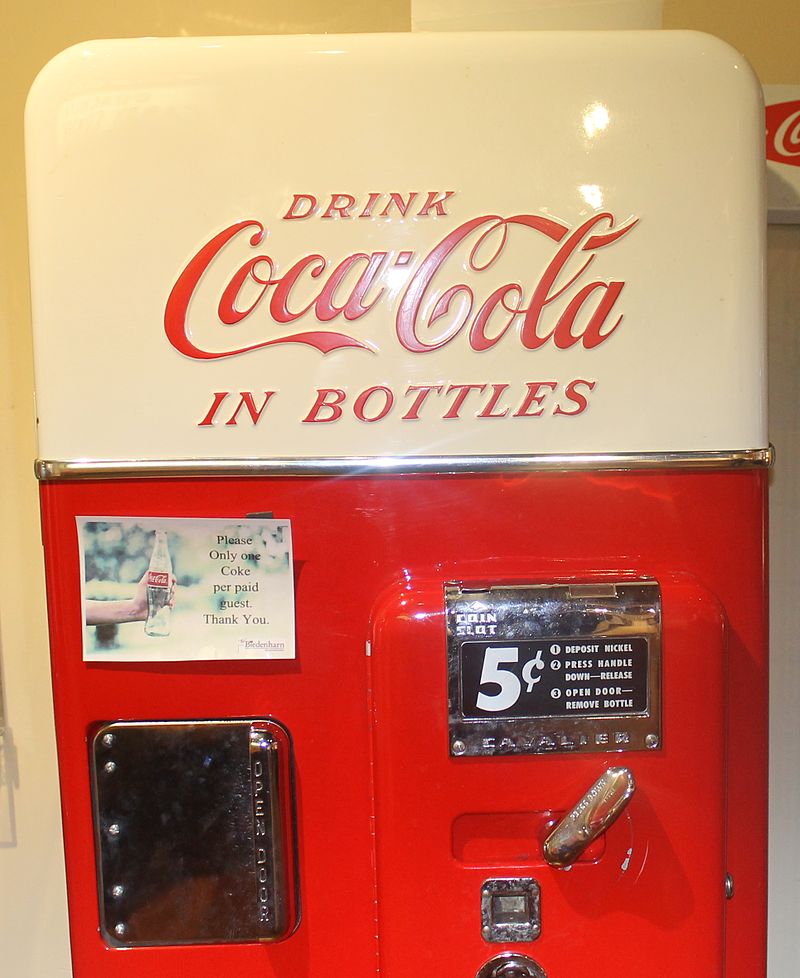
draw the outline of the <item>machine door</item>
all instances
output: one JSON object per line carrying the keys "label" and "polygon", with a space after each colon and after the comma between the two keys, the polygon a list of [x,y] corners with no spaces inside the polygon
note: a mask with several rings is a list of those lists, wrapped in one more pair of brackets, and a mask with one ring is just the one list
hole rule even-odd
{"label": "machine door", "polygon": [[287,729],[271,718],[164,722],[116,722],[100,725],[92,740],[92,776],[101,932],[104,942],[115,949],[198,944],[224,944],[280,941],[293,933],[299,918],[295,848],[292,745]]}
{"label": "machine door", "polygon": [[420,579],[386,594],[375,609],[371,641],[376,791],[376,831],[381,974],[394,978],[439,974],[454,978],[577,978],[661,978],[665,973],[695,978],[722,976],[725,891],[724,814],[724,618],[714,597],[687,580],[488,585]]}

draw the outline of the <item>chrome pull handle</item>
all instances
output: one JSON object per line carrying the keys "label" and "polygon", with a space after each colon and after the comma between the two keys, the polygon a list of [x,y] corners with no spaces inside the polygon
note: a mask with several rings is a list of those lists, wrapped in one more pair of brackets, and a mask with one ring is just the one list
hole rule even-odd
{"label": "chrome pull handle", "polygon": [[626,767],[614,767],[607,770],[592,786],[555,828],[544,843],[544,857],[549,864],[560,868],[570,866],[594,840],[609,828],[622,812],[630,800],[635,790],[635,782],[632,774]]}

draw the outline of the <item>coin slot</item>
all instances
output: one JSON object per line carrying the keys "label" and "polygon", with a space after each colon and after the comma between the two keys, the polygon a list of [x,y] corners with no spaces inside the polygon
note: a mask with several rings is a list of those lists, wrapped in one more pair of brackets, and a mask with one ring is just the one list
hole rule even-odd
{"label": "coin slot", "polygon": [[526,923],[530,918],[530,910],[527,894],[512,894],[508,895],[496,895],[492,897],[492,916],[495,922],[503,924]]}

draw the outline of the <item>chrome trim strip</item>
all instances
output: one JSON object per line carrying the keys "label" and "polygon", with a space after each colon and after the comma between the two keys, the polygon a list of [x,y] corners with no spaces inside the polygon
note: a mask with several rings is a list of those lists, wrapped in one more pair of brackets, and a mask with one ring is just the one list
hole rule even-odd
{"label": "chrome trim strip", "polygon": [[445,474],[505,472],[559,472],[593,470],[620,471],[672,468],[683,469],[714,469],[772,467],[774,460],[774,448],[735,451],[714,451],[588,454],[423,456],[308,458],[179,459],[175,460],[81,460],[64,461],[37,460],[33,469],[39,481],[167,477],[268,476],[344,476],[436,473]]}

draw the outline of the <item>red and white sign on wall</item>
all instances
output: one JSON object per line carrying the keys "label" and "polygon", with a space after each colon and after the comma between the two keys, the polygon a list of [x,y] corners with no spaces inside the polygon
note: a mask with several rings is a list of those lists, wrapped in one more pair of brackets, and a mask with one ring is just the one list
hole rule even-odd
{"label": "red and white sign on wall", "polygon": [[768,198],[769,220],[773,223],[800,223],[800,86],[764,86],[765,100],[766,150],[768,178]]}

